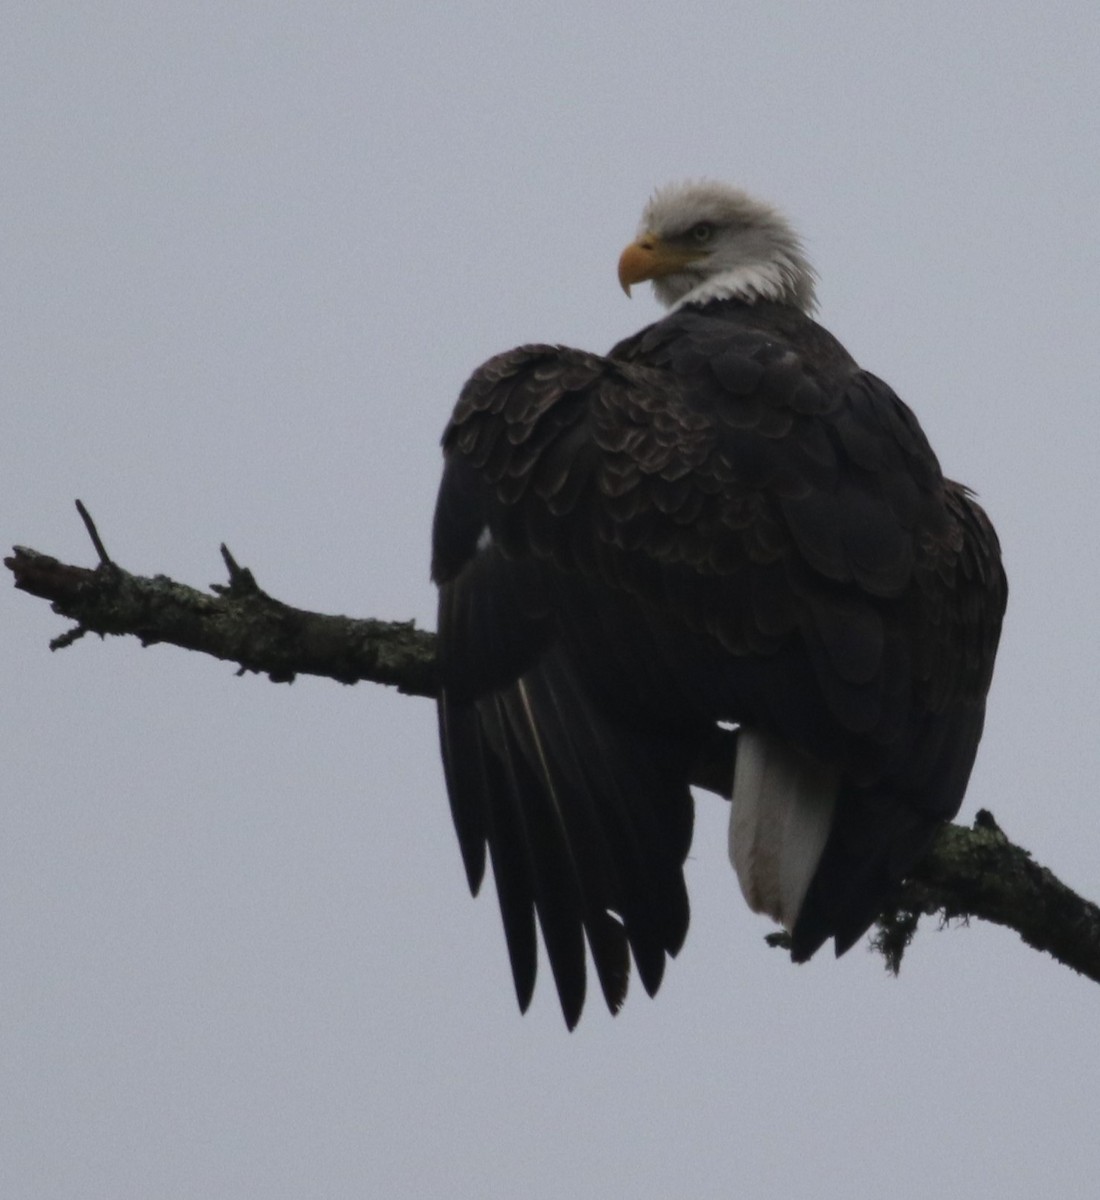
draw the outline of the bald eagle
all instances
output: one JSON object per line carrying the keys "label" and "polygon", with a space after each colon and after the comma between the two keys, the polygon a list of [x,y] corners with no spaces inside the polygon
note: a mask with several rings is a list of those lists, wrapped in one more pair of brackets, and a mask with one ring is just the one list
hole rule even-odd
{"label": "bald eagle", "polygon": [[445,465],[433,530],[433,577],[439,588],[439,728],[447,789],[469,885],[477,893],[489,851],[520,1008],[530,1003],[536,977],[538,924],[568,1027],[579,1020],[586,990],[586,941],[607,1006],[615,1013],[625,998],[631,957],[650,996],[685,939],[690,912],[683,871],[693,829],[692,783],[701,782],[731,798],[730,855],[747,903],[789,929],[793,959],[804,962],[831,937],[840,955],[859,939],[962,801],[979,741],[1007,591],[995,530],[966,487],[945,478],[912,411],[813,320],[815,276],[789,223],[772,208],[729,186],[703,182],[661,188],[646,205],[638,235],[618,261],[623,289],[649,279],[669,314],[601,356],[558,346],[528,345],[490,359],[466,383],[443,438]]}

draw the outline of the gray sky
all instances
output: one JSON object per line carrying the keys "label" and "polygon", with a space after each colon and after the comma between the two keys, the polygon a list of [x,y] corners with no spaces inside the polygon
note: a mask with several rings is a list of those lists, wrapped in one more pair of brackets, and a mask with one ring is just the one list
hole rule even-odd
{"label": "gray sky", "polygon": [[[1,43],[2,538],[86,563],[94,559],[71,502],[83,498],[120,564],[201,584],[219,579],[222,539],[276,596],[306,608],[435,622],[426,562],[441,430],[462,380],[487,355],[529,339],[604,348],[658,314],[645,288],[626,301],[614,267],[653,185],[700,174],[740,183],[789,212],[821,273],[821,320],[916,409],[948,473],[974,486],[999,527],[1013,590],[985,739],[963,814],[989,806],[1008,832],[1085,893],[1100,897],[1100,656],[1096,634],[1100,312],[1100,6],[1063,4],[553,4],[40,3],[10,6]],[[494,897],[468,898],[442,786],[429,703],[310,679],[279,687],[184,651],[89,639],[51,656],[46,642],[66,627],[45,604],[0,590],[6,743],[0,811],[0,1195],[16,1198],[553,1197],[1086,1197],[1096,1194],[1100,994],[999,929],[923,929],[897,982],[862,948],[797,969],[762,942],[768,924],[746,911],[726,859],[723,804],[703,795],[689,872],[694,925],[655,1002],[636,989],[614,1021],[595,1002],[567,1036],[547,977],[526,1019],[517,1014]]]}

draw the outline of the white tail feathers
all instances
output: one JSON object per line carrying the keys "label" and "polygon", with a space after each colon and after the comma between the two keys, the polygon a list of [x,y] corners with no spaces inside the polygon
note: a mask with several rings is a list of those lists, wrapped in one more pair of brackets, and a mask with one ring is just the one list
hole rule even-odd
{"label": "white tail feathers", "polygon": [[838,784],[838,772],[810,758],[774,736],[742,727],[738,734],[729,834],[729,853],[747,903],[753,910],[766,913],[790,930],[795,924],[810,881],[816,870],[832,824]]}

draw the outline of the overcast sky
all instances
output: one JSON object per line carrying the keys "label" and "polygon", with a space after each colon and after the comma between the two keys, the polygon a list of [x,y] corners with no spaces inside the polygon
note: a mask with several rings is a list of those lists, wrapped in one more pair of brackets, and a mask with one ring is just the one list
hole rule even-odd
{"label": "overcast sky", "polygon": [[[659,313],[647,288],[623,298],[614,267],[653,185],[700,174],[739,183],[788,211],[820,272],[821,320],[915,408],[947,472],[975,487],[1000,530],[1012,591],[986,732],[962,817],[989,806],[1008,833],[1085,894],[1100,898],[1097,383],[1100,373],[1100,5],[1083,3],[602,3],[57,3],[7,5],[0,51],[1,540],[93,564],[72,500],[85,500],[117,562],[199,585],[222,579],[221,540],[282,600],[324,611],[435,622],[427,555],[442,428],[464,377],[489,354],[532,339],[604,349]],[[4,740],[0,826],[0,1194],[13,1200],[346,1197],[592,1198],[1094,1197],[1099,1166],[1100,992],[997,928],[923,929],[896,982],[864,947],[797,968],[762,941],[769,923],[747,912],[726,859],[724,804],[703,794],[689,869],[694,925],[656,1000],[636,988],[615,1020],[593,1002],[569,1036],[546,976],[526,1017],[517,1014],[495,898],[469,899],[447,810],[429,702],[307,678],[282,687],[181,650],[90,638],[53,655],[46,644],[67,626],[40,601],[0,589]]]}

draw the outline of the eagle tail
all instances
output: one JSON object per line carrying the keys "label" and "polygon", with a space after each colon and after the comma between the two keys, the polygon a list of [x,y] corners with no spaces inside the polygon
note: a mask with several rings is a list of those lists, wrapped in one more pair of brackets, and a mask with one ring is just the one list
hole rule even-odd
{"label": "eagle tail", "polygon": [[743,727],[739,732],[729,831],[729,853],[745,898],[751,909],[768,914],[790,931],[795,927],[808,889],[820,863],[833,823],[839,783],[837,771],[816,761],[775,736]]}

